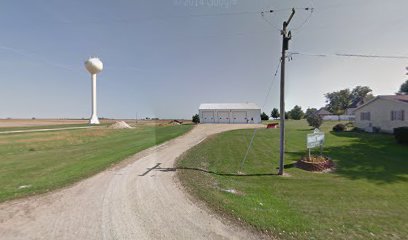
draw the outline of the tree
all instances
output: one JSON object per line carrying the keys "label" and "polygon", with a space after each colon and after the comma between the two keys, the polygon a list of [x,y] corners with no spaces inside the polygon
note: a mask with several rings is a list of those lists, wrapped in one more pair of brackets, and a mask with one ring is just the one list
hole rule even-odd
{"label": "tree", "polygon": [[291,119],[298,120],[302,119],[304,115],[304,113],[301,108],[300,106],[296,105],[295,105],[293,109],[289,111],[289,116]]}
{"label": "tree", "polygon": [[367,86],[356,86],[351,92],[351,100],[352,102],[357,101],[364,100],[368,98],[370,99],[373,98],[373,95],[371,94],[372,90]]}
{"label": "tree", "polygon": [[306,119],[310,127],[311,126],[315,128],[319,128],[321,125],[323,121],[321,117],[317,114],[315,113],[311,113],[313,114],[308,115]]}
{"label": "tree", "polygon": [[272,112],[271,113],[271,117],[275,119],[279,117],[280,116],[279,112],[277,108],[273,108]]}
{"label": "tree", "polygon": [[400,89],[398,93],[403,94],[407,94],[408,96],[408,80],[404,82],[400,87]]}
{"label": "tree", "polygon": [[351,93],[349,89],[344,89],[339,91],[328,93],[325,94],[327,105],[327,110],[335,114],[339,115],[343,114],[350,104],[352,103],[351,98]]}
{"label": "tree", "polygon": [[196,124],[200,123],[200,118],[198,114],[194,114],[196,115],[193,115],[192,120],[192,122]]}
{"label": "tree", "polygon": [[335,114],[339,115],[344,114],[345,110],[355,101],[366,100],[370,99],[374,97],[371,93],[373,91],[367,86],[356,86],[351,92],[349,88],[325,94],[327,106],[326,105],[327,110]]}
{"label": "tree", "polygon": [[261,117],[261,120],[269,120],[269,116],[264,112],[263,111],[260,117]]}
{"label": "tree", "polygon": [[289,118],[289,112],[285,112],[285,120],[288,120]]}
{"label": "tree", "polygon": [[306,118],[312,114],[316,113],[318,110],[315,108],[308,108],[305,113],[305,116],[304,117]]}

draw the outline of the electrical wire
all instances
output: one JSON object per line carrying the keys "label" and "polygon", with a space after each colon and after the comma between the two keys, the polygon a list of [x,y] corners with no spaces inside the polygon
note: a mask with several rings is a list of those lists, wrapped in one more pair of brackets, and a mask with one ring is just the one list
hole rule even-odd
{"label": "electrical wire", "polygon": [[290,29],[293,31],[296,31],[302,29],[303,27],[304,26],[309,22],[312,17],[314,12],[314,8],[310,8],[310,13],[303,23],[301,23],[298,27]]}
{"label": "electrical wire", "polygon": [[359,54],[342,53],[328,54],[318,54],[312,53],[296,52],[290,51],[292,52],[288,52],[289,57],[290,56],[295,55],[299,55],[317,57],[344,57],[363,58],[368,58],[387,59],[408,59],[408,56],[403,56],[383,55],[379,55]]}
{"label": "electrical wire", "polygon": [[[282,62],[281,60],[280,60],[275,71],[273,78],[268,88],[262,107],[263,110],[266,105],[266,104],[274,83]],[[250,142],[248,146],[245,154],[244,157],[241,162],[239,172],[241,172],[241,171],[250,151],[250,150],[252,147],[255,136],[258,128],[255,128],[252,135]]]}
{"label": "electrical wire", "polygon": [[273,10],[273,9],[266,11],[264,11],[260,12],[262,19],[278,31],[280,32],[282,30],[274,24],[265,17],[266,14],[268,13],[273,14],[277,12],[292,10],[293,9],[298,10],[302,10],[309,11],[310,13],[306,19],[297,27],[296,28],[292,28],[291,30],[296,31],[302,29],[305,24],[309,22],[313,15],[314,9],[313,7],[306,7],[302,8],[289,8]]}

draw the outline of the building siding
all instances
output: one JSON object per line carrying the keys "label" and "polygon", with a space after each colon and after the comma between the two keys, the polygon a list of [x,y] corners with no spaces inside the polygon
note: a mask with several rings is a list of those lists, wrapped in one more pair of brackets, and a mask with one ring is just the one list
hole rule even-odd
{"label": "building siding", "polygon": [[[355,122],[355,126],[361,129],[368,131],[372,131],[373,127],[379,128],[381,132],[393,133],[393,129],[399,127],[408,126],[408,104],[403,102],[394,101],[386,99],[378,98],[372,102],[362,107],[355,110],[355,115],[356,119]],[[404,110],[404,121],[399,120],[393,121],[391,119],[391,111],[399,111]],[[370,120],[361,120],[361,112],[370,112]]]}
{"label": "building siding", "polygon": [[[261,123],[261,117],[260,119],[261,109],[199,109],[200,122],[203,123],[243,123],[256,124]],[[239,121],[237,119],[238,115],[246,118]],[[242,113],[245,112],[246,116]]]}

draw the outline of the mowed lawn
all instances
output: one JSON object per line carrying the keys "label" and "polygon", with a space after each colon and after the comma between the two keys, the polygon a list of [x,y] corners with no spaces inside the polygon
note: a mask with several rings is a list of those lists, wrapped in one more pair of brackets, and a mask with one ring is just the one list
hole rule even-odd
{"label": "mowed lawn", "polygon": [[[178,161],[178,168],[201,168],[210,172],[185,169],[178,170],[179,177],[188,191],[205,202],[212,208],[238,220],[249,224],[280,239],[407,239],[408,233],[408,146],[397,145],[392,135],[349,132],[339,133],[330,132],[331,128],[336,122],[323,124],[322,130],[326,132],[326,146],[323,153],[333,158],[338,167],[335,173],[312,173],[293,167],[293,163],[306,153],[306,134],[311,132],[305,121],[287,121],[287,130],[285,172],[290,176],[277,176],[279,153],[279,129],[261,129],[257,131],[253,146],[241,170],[240,165],[254,130],[237,130],[213,136],[184,154]],[[238,171],[248,176],[237,176]]]}
{"label": "mowed lawn", "polygon": [[135,153],[183,134],[191,129],[193,125],[180,125],[178,126],[142,126],[131,129],[110,129],[106,127],[85,129],[42,132],[10,134],[0,134],[0,202],[15,198],[44,192],[64,186],[97,173]]}

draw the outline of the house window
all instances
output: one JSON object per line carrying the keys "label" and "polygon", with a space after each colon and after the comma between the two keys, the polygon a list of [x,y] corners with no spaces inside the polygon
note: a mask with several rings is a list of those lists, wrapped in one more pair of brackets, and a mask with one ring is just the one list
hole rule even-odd
{"label": "house window", "polygon": [[391,111],[391,121],[402,121],[406,120],[404,118],[404,110],[399,110],[397,111]]}
{"label": "house window", "polygon": [[360,116],[360,120],[365,120],[370,121],[371,119],[370,112],[361,112]]}

